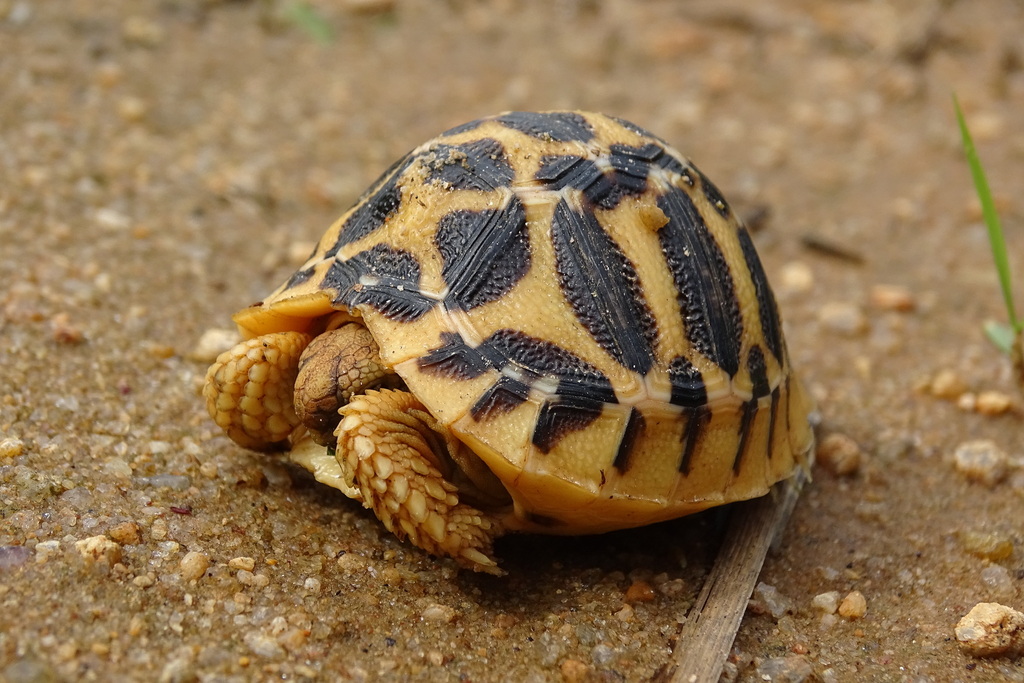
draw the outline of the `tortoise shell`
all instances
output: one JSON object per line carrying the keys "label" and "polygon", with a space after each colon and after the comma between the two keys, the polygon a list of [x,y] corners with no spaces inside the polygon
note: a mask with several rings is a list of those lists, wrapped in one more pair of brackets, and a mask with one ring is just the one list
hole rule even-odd
{"label": "tortoise shell", "polygon": [[515,503],[513,527],[557,533],[594,533],[673,518],[715,505],[758,496],[806,462],[814,439],[807,420],[812,404],[790,366],[776,303],[750,236],[717,189],[691,162],[662,140],[628,121],[584,112],[510,112],[454,127],[400,159],[326,232],[305,264],[265,301],[234,316],[246,337],[287,330],[317,332],[325,316],[342,310],[363,322],[379,345],[381,356],[432,414],[480,457],[508,489]]}

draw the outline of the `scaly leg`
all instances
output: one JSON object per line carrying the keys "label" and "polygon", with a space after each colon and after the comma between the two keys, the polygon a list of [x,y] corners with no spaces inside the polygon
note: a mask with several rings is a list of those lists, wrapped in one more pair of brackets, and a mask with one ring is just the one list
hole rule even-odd
{"label": "scaly leg", "polygon": [[412,394],[404,391],[380,390],[356,396],[340,410],[342,419],[337,429],[337,457],[347,480],[360,491],[364,506],[372,509],[385,526],[396,535],[433,554],[453,557],[460,565],[479,571],[499,575],[504,574],[492,556],[492,542],[505,531],[497,518],[459,501],[458,490],[449,480],[453,461],[450,455],[455,449],[465,447],[431,416]]}
{"label": "scaly leg", "polygon": [[242,342],[219,356],[207,372],[204,395],[209,413],[214,420],[235,442],[244,447],[262,451],[288,448],[287,440],[299,423],[294,406],[294,388],[301,354],[310,342],[310,335],[293,331],[268,334]]}

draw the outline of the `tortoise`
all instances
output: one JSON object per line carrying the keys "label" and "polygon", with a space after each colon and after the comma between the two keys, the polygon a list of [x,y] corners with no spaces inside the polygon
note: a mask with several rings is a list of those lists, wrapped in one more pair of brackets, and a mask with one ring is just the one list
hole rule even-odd
{"label": "tortoise", "polygon": [[256,450],[287,450],[292,459],[374,512],[386,528],[420,548],[478,571],[502,574],[492,550],[493,540],[508,531],[589,535],[663,521],[729,502],[758,497],[808,463],[814,439],[808,419],[814,405],[790,365],[777,305],[749,233],[712,182],[664,140],[623,119],[581,111],[508,112],[451,128],[398,160],[327,230],[304,265],[270,296],[233,316],[245,339],[210,367],[204,393],[211,416],[239,445]]}

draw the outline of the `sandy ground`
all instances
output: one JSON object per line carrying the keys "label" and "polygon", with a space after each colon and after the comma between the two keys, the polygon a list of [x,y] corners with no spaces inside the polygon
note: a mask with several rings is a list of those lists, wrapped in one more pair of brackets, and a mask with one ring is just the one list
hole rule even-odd
{"label": "sandy ground", "polygon": [[[0,0],[0,664],[6,680],[234,680],[639,681],[663,667],[720,537],[722,513],[711,513],[639,531],[583,539],[509,538],[498,543],[508,578],[473,576],[397,542],[360,508],[298,470],[232,445],[209,421],[198,393],[206,363],[194,357],[201,335],[282,282],[324,229],[392,159],[448,126],[506,109],[584,108],[611,112],[654,130],[691,156],[745,215],[760,218],[756,240],[782,306],[793,361],[821,403],[820,437],[842,434],[859,444],[860,460],[846,476],[819,467],[762,579],[767,587],[745,618],[726,674],[739,680],[1024,681],[1022,659],[975,660],[959,652],[953,626],[978,600],[1024,608],[1024,482],[1021,413],[1008,362],[983,338],[981,322],[1005,316],[953,118],[950,95],[956,90],[968,113],[1002,209],[1018,281],[1024,280],[1021,187],[1024,181],[1024,7],[1009,0],[887,3],[774,0],[764,3],[579,1],[313,2],[333,33],[324,43],[292,18],[291,2]],[[980,483],[953,465],[958,444],[988,438],[1010,461],[1004,476]],[[987,390],[1015,401],[1001,416],[971,410],[971,400]],[[831,613],[852,590],[865,596],[866,612]],[[841,248],[846,259],[805,246],[808,236]],[[937,393],[928,384],[942,370],[955,374]]]}

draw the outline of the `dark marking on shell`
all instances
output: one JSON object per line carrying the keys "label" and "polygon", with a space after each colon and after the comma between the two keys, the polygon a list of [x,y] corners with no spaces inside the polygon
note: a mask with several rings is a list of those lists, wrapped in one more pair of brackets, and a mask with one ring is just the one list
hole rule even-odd
{"label": "dark marking on shell", "polygon": [[470,413],[475,420],[484,421],[510,412],[522,404],[527,400],[530,389],[526,384],[507,376],[501,376],[497,382],[488,388],[472,406]]}
{"label": "dark marking on shell", "polygon": [[634,195],[643,193],[647,187],[647,179],[651,164],[663,154],[664,150],[659,146],[652,143],[638,148],[620,144],[611,144],[609,162],[615,170],[616,184],[624,188],[625,193]]}
{"label": "dark marking on shell", "polygon": [[285,286],[285,289],[289,289],[297,286],[309,280],[313,275],[316,270],[312,267],[301,269],[297,271],[290,277]]}
{"label": "dark marking on shell", "polygon": [[541,113],[516,111],[498,117],[497,121],[508,127],[539,139],[566,142],[576,141],[581,142],[589,142],[594,136],[594,130],[584,117],[574,112],[559,112]]}
{"label": "dark marking on shell", "polygon": [[594,161],[575,155],[547,155],[542,160],[535,178],[546,183],[551,190],[559,190],[568,187],[580,190],[589,202],[610,209],[616,207],[624,193],[624,188],[617,186],[612,175],[602,172]]}
{"label": "dark marking on shell", "polygon": [[517,330],[501,329],[490,336],[477,348],[492,366],[500,370],[513,363],[524,375],[524,381],[532,381],[543,376],[558,378],[557,395],[576,395],[593,398],[600,402],[613,403],[617,402],[611,383],[603,373],[571,352],[553,343],[533,337]]}
{"label": "dark marking on shell", "polygon": [[[334,303],[352,307],[360,305],[368,305],[390,319],[406,322],[418,319],[432,309],[435,303],[420,293],[420,266],[412,253],[383,244],[378,244],[369,249],[358,253],[346,260],[336,259],[323,279],[322,288],[336,290]],[[360,282],[366,276],[374,281],[370,283]]]}
{"label": "dark marking on shell", "polygon": [[619,445],[613,465],[620,473],[625,473],[629,470],[635,447],[644,430],[646,421],[643,415],[637,408],[633,407],[631,411]]}
{"label": "dark marking on shell", "polygon": [[579,395],[567,395],[544,403],[539,413],[532,438],[532,443],[543,453],[549,453],[558,442],[568,434],[588,427],[600,416],[603,406],[602,401]]}
{"label": "dark marking on shell", "polygon": [[381,227],[396,213],[401,203],[401,182],[403,174],[414,159],[409,154],[394,163],[360,198],[341,229],[337,242],[328,249],[325,254],[326,259],[335,256],[342,247],[365,237]]}
{"label": "dark marking on shell", "polygon": [[759,408],[759,402],[756,398],[743,403],[739,433],[740,438],[733,464],[733,470],[734,474],[738,474],[745,454],[746,452],[750,434],[750,428],[757,413]]}
{"label": "dark marking on shell", "polygon": [[711,418],[711,412],[707,406],[701,406],[686,410],[687,420],[685,427],[682,433],[682,450],[678,469],[681,474],[688,475],[692,464],[692,458],[697,449],[706,427]]}
{"label": "dark marking on shell", "polygon": [[759,317],[763,334],[769,350],[781,366],[784,356],[784,344],[777,304],[761,262],[749,233],[742,225],[737,233],[745,262],[753,284],[758,304]]}
{"label": "dark marking on shell", "polygon": [[699,175],[701,182],[702,190],[706,198],[723,218],[728,218],[730,215],[730,209],[728,204],[719,190],[699,169],[694,168],[694,171]]}
{"label": "dark marking on shell", "polygon": [[749,352],[747,362],[747,368],[750,375],[752,386],[752,396],[754,401],[771,393],[771,388],[768,381],[767,370],[764,354],[759,346],[753,346]]}
{"label": "dark marking on shell", "polygon": [[499,187],[509,187],[516,174],[506,156],[504,148],[500,142],[492,138],[482,138],[471,142],[453,145],[439,143],[431,146],[428,151],[419,156],[425,166],[427,172],[426,181],[432,183],[441,183],[454,190],[468,190],[489,191]]}
{"label": "dark marking on shell", "polygon": [[701,372],[693,365],[689,359],[683,356],[677,356],[670,362],[668,370],[671,386],[671,394],[670,403],[687,408],[696,408],[707,404],[707,393],[705,383]]}
{"label": "dark marking on shell", "polygon": [[774,451],[773,447],[780,400],[780,391],[781,387],[777,387],[771,392],[770,415],[768,432],[767,451],[767,457],[770,459]]}
{"label": "dark marking on shell", "polygon": [[605,209],[614,209],[625,196],[641,194],[647,190],[649,173],[652,162],[660,163],[663,158],[668,160],[666,167],[681,166],[677,161],[667,156],[660,146],[652,143],[640,147],[612,144],[608,158],[612,170],[603,170],[592,160],[576,155],[548,155],[543,158],[535,178],[547,184],[553,191],[568,187],[579,189],[590,202]]}
{"label": "dark marking on shell", "polygon": [[561,289],[579,321],[601,347],[622,365],[639,374],[647,374],[654,362],[654,348],[657,338],[657,323],[644,297],[635,267],[606,232],[591,211],[574,211],[564,200],[556,206],[552,220],[551,235]]}
{"label": "dark marking on shell", "polygon": [[670,221],[658,231],[663,254],[675,283],[678,301],[688,339],[698,351],[713,361],[732,377],[738,371],[740,362],[740,344],[743,333],[743,323],[730,268],[720,247],[688,194],[681,189],[672,188],[656,202]]}
{"label": "dark marking on shell", "polygon": [[451,212],[440,219],[434,240],[443,260],[442,275],[450,288],[444,303],[450,308],[469,310],[498,299],[510,291],[530,269],[531,257],[525,210],[520,202],[514,195],[504,209],[476,211],[460,210]]}
{"label": "dark marking on shell", "polygon": [[452,379],[465,380],[476,378],[483,374],[492,366],[477,349],[466,344],[464,339],[458,333],[442,332],[441,337],[442,344],[417,360],[419,369],[426,374]]}

